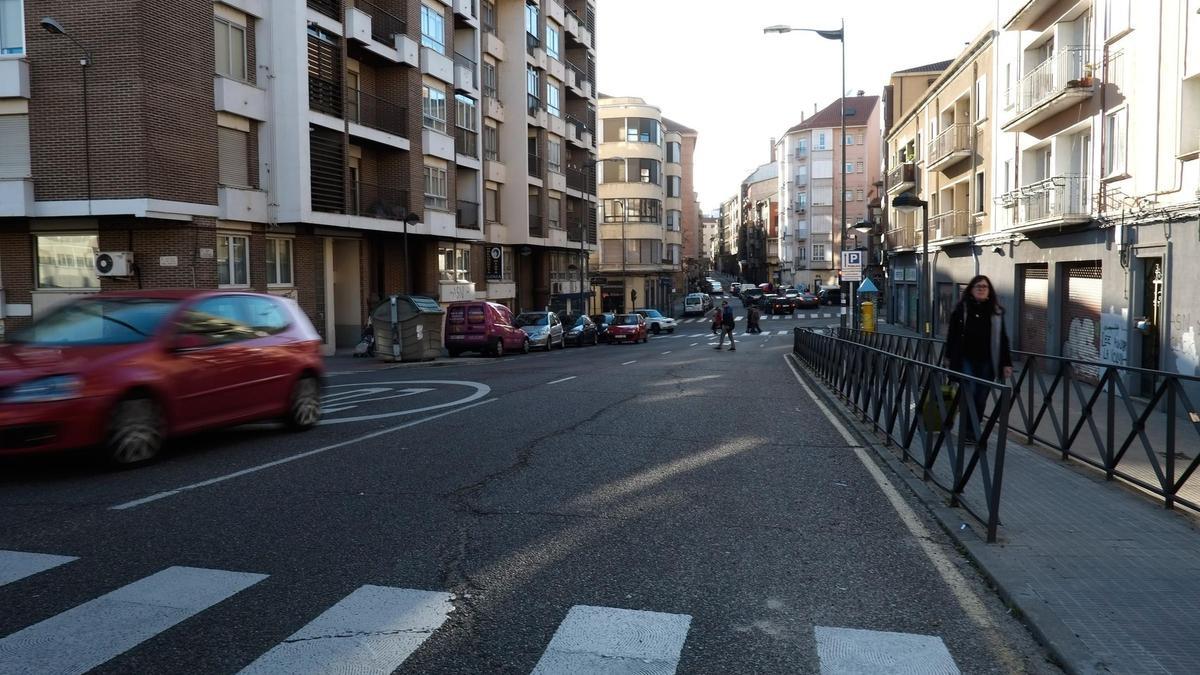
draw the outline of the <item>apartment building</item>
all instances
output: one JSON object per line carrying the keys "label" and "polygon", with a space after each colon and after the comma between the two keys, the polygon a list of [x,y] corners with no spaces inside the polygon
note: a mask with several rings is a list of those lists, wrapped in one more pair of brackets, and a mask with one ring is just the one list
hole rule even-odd
{"label": "apartment building", "polygon": [[[599,271],[605,282],[596,289],[600,304],[606,310],[650,307],[669,312],[673,295],[685,289],[683,262],[683,232],[686,212],[692,214],[692,228],[699,227],[694,191],[685,192],[684,186],[692,186],[692,151],[697,132],[663,117],[660,109],[637,97],[600,97],[599,118],[601,131],[599,192],[602,217],[600,229]],[[684,139],[691,137],[691,143],[685,147]]]}
{"label": "apartment building", "polygon": [[[838,100],[792,127],[774,145],[779,178],[778,188],[780,245],[785,252],[781,259],[791,263],[781,265],[779,281],[789,284],[804,284],[814,289],[839,283],[842,222],[846,224],[848,238],[857,235],[852,226],[870,218],[869,204],[877,195],[876,183],[880,180],[880,105],[878,96],[857,96],[845,98],[845,142],[841,134],[842,101]],[[857,248],[860,242],[851,239],[846,245]],[[842,162],[845,170],[843,184]]]}
{"label": "apartment building", "polygon": [[[1006,316],[1016,349],[1195,374],[1200,361],[1194,337],[1200,328],[1195,272],[1184,262],[1200,255],[1197,233],[1200,210],[1200,123],[1194,109],[1200,99],[1200,4],[1195,0],[1004,1],[991,44],[991,73],[969,78],[957,65],[941,75],[931,87],[958,101],[963,86],[975,78],[972,124],[993,129],[990,156],[980,154],[972,172],[985,211],[972,213],[967,235],[946,238],[940,221],[930,234],[934,331],[944,330],[946,307],[975,272],[991,276],[1008,310]],[[893,283],[917,279],[906,222],[889,232],[889,276]],[[936,184],[897,185],[889,174],[889,193],[913,188],[931,205],[931,213],[946,213],[948,192]],[[904,165],[914,161],[902,148],[902,129],[889,132],[888,156]],[[913,313],[894,301],[889,311],[900,322],[918,324]],[[915,157],[914,178],[928,179],[932,157]],[[977,58],[964,53],[955,64],[987,59],[982,51]]]}
{"label": "apartment building", "polygon": [[[992,99],[996,31],[985,30],[953,61],[912,68],[894,74],[884,96],[888,100],[885,137],[886,201],[904,192],[912,192],[929,203],[928,237],[933,258],[946,277],[968,280],[974,275],[975,258],[972,253],[975,237],[991,231],[993,146],[995,142],[995,117],[988,106]],[[922,254],[923,214],[892,211],[889,215],[885,243],[893,261],[890,294],[895,321],[907,326],[918,326],[918,258]],[[957,300],[955,284],[943,282],[936,286],[939,326],[944,323]]]}
{"label": "apartment building", "polygon": [[738,236],[739,227],[741,222],[741,200],[740,193],[720,203],[718,217],[718,233],[717,252],[715,260],[715,270],[728,275],[739,275],[737,262],[739,253]]}
{"label": "apartment building", "polygon": [[701,220],[701,233],[700,237],[702,246],[701,254],[704,259],[702,272],[706,273],[717,269],[720,251],[720,220],[719,215],[702,215]]}
{"label": "apartment building", "polygon": [[773,281],[779,265],[778,248],[777,196],[778,166],[772,161],[760,166],[742,181],[740,188],[741,217],[738,229],[738,275],[741,279],[756,284]]}

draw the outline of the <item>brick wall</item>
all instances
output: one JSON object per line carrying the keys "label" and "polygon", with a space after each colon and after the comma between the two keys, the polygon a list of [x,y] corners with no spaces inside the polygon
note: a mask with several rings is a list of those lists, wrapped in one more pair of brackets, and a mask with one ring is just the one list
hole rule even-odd
{"label": "brick wall", "polygon": [[[197,218],[194,223],[134,218],[105,219],[99,230],[99,249],[106,251],[132,251],[139,275],[129,278],[106,277],[101,279],[101,289],[105,291],[122,290],[135,290],[139,288],[215,288],[217,284],[216,249],[216,221],[210,218]],[[214,258],[199,258],[200,248],[214,249]],[[176,266],[161,265],[163,257],[175,257]]]}

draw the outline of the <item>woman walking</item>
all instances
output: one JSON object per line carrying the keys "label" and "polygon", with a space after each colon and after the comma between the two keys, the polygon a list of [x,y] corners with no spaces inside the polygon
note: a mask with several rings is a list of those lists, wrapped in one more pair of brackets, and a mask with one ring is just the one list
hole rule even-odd
{"label": "woman walking", "polygon": [[[951,315],[948,328],[945,355],[951,369],[984,380],[1006,382],[1011,378],[1013,368],[1008,338],[1003,321],[1004,309],[999,303],[989,277],[978,274],[971,280]],[[984,411],[989,391],[987,387],[967,385],[965,390],[972,395],[981,428],[985,420]],[[960,420],[960,430],[969,442],[975,442],[973,431],[964,416]]]}

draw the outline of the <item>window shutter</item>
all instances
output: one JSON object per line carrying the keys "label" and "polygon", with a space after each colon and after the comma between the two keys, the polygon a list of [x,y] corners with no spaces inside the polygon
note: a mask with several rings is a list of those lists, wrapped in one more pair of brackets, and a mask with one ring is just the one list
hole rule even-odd
{"label": "window shutter", "polygon": [[26,178],[31,177],[28,115],[0,115],[0,178]]}
{"label": "window shutter", "polygon": [[219,184],[244,187],[249,187],[248,154],[248,133],[224,127],[218,127],[218,144]]}

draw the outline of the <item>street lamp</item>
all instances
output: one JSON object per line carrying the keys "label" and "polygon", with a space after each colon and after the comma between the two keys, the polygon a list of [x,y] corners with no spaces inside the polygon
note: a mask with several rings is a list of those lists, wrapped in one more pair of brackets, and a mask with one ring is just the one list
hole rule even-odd
{"label": "street lamp", "polygon": [[920,280],[920,286],[918,296],[918,320],[922,322],[922,335],[928,335],[930,331],[930,322],[925,320],[926,309],[929,305],[929,285],[927,281],[928,267],[928,202],[920,199],[911,191],[907,191],[893,198],[891,206],[901,213],[914,213],[920,209],[922,213],[922,258]]}
{"label": "street lamp", "polygon": [[93,62],[89,51],[70,34],[66,32],[61,23],[49,16],[44,16],[40,22],[42,28],[52,34],[65,36],[83,52],[83,56],[79,59],[82,76],[82,101],[84,124],[85,181],[89,216],[92,211],[92,188],[90,158],[90,143],[88,101],[88,67]]}
{"label": "street lamp", "polygon": [[[835,30],[823,30],[807,28],[799,28],[778,24],[764,28],[763,32],[767,34],[775,33],[782,34],[796,31],[813,32],[828,40],[836,40],[841,42],[842,60],[842,81],[840,97],[841,139],[841,170],[840,201],[841,205],[840,228],[841,244],[839,248],[844,251],[847,231],[846,218],[846,120],[845,98],[846,86],[846,71],[844,25],[844,18],[840,28]],[[847,320],[846,314],[841,315],[841,326],[845,328]],[[842,281],[843,293],[845,293],[846,282]],[[839,257],[837,269],[841,270],[841,261]]]}

